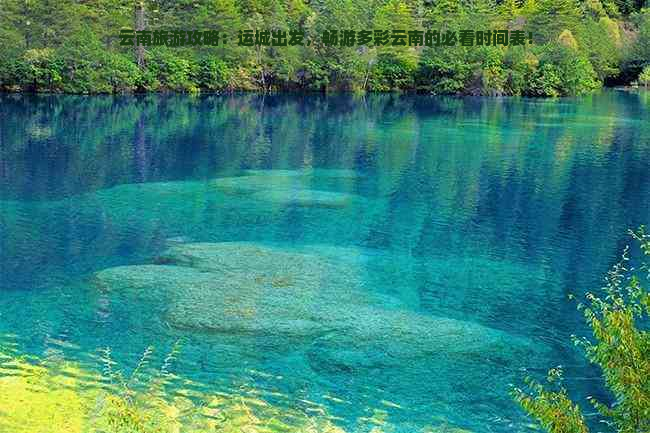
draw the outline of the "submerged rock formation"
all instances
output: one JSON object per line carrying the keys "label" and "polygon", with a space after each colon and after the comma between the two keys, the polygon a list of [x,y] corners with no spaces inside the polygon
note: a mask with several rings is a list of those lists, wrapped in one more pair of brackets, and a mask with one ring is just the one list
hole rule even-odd
{"label": "submerged rock formation", "polygon": [[323,183],[327,185],[332,182],[350,180],[355,178],[355,173],[347,170],[324,170],[248,170],[244,176],[218,178],[211,181],[210,185],[225,194],[234,195],[249,195],[256,200],[286,206],[320,207],[331,208],[343,208],[355,201],[360,202],[362,197],[352,194],[318,189],[318,184]]}
{"label": "submerged rock formation", "polygon": [[331,371],[406,366],[419,362],[430,363],[433,358],[447,364],[468,359],[499,363],[524,365],[539,354],[539,349],[529,341],[476,323],[428,315],[410,309],[399,299],[369,291],[363,284],[361,270],[349,261],[339,261],[313,253],[300,252],[252,243],[191,243],[172,246],[157,259],[158,264],[109,268],[96,274],[95,281],[105,290],[119,291],[133,298],[162,303],[164,319],[173,327],[194,332],[227,335],[233,334],[298,338],[307,346],[306,353],[313,368]]}
{"label": "submerged rock formation", "polygon": [[331,208],[343,208],[349,205],[355,200],[360,200],[360,197],[350,194],[344,193],[303,189],[305,190],[278,189],[261,192],[253,193],[251,197],[257,200],[264,201],[274,204],[286,206],[318,207]]}
{"label": "submerged rock formation", "polygon": [[207,243],[185,244],[174,246],[158,258],[159,265],[125,266],[107,269],[96,274],[96,280],[101,286],[115,290],[127,291],[134,296],[151,300],[164,299],[168,306],[166,318],[172,326],[206,332],[304,335],[324,332],[335,328],[334,322],[340,320],[341,310],[370,303],[388,308],[391,304],[402,305],[395,299],[361,292],[358,270],[317,256],[246,243]]}

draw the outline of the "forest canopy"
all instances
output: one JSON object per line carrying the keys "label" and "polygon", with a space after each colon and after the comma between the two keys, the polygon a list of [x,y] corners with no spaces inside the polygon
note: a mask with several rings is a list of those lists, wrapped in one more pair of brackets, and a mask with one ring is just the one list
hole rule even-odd
{"label": "forest canopy", "polygon": [[[557,96],[584,94],[606,85],[643,83],[650,72],[650,5],[644,0],[437,0],[123,0],[1,0],[0,17],[0,90],[18,92],[106,93],[167,91],[206,92],[241,90],[278,91],[414,91],[438,94]],[[335,29],[390,29],[523,30],[534,35],[534,43],[525,45],[441,46],[334,46],[322,43],[322,33]],[[119,44],[122,29],[159,29],[210,30],[229,35],[230,44],[173,47],[165,46],[133,47]],[[298,46],[240,46],[235,43],[239,29],[263,30],[299,30],[315,43]]]}

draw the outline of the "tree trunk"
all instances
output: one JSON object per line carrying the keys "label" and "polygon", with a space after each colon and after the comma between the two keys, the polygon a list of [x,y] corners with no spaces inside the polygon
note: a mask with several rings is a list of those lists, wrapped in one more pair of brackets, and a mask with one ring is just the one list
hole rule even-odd
{"label": "tree trunk", "polygon": [[[145,17],[144,0],[135,0],[134,15],[135,30],[138,31],[145,30]],[[144,68],[145,64],[144,51],[144,46],[137,44],[137,35],[134,41],[134,47],[136,64],[137,64],[139,68]]]}

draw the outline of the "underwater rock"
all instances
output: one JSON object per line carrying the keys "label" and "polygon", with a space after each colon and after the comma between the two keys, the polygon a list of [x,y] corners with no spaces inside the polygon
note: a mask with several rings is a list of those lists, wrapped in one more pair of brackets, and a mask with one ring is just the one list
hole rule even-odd
{"label": "underwater rock", "polygon": [[227,177],[212,180],[209,184],[223,193],[233,195],[252,195],[253,199],[287,206],[289,205],[309,207],[341,208],[349,205],[352,200],[359,197],[352,194],[315,189],[313,183],[319,180],[329,181],[353,179],[357,177],[356,172],[349,170],[321,169],[307,169],[305,170],[247,170],[243,176]]}
{"label": "underwater rock", "polygon": [[414,363],[421,362],[428,365],[437,360],[444,364],[452,363],[470,359],[476,361],[508,364],[514,361],[521,362],[539,355],[539,351],[532,346],[529,340],[471,322],[426,315],[411,311],[384,310],[372,309],[357,309],[354,320],[347,320],[341,332],[325,336],[316,340],[308,352],[310,363],[315,370],[330,370],[353,371],[361,369],[379,369],[387,367],[397,367],[412,368]]}
{"label": "underwater rock", "polygon": [[470,360],[508,365],[515,361],[524,362],[540,354],[529,341],[476,323],[429,315],[407,310],[401,300],[363,290],[359,270],[349,263],[339,263],[314,254],[301,253],[252,243],[233,242],[229,243],[199,243],[175,245],[160,256],[158,265],[126,266],[108,269],[97,273],[96,279],[101,286],[130,293],[153,300],[157,298],[165,305],[164,319],[174,328],[225,335],[241,334],[300,337],[312,342],[307,352],[310,363],[314,369],[342,371],[396,367],[439,359],[445,366],[457,360]]}
{"label": "underwater rock", "polygon": [[332,254],[319,254],[317,249],[298,249],[247,242],[226,242],[222,243],[192,243],[173,246],[157,257],[157,263],[191,267],[195,269],[226,275],[254,286],[270,285],[274,290],[284,287],[291,287],[302,296],[317,297],[326,305],[337,299],[345,300],[363,305],[377,304],[387,308],[403,308],[405,299],[410,298],[411,294],[403,296],[388,296],[384,293],[373,292],[374,287],[367,287],[367,278],[369,253],[362,249],[333,250],[333,252],[349,251],[354,252],[348,257],[343,257]]}
{"label": "underwater rock", "polygon": [[235,333],[298,335],[308,335],[322,331],[322,326],[308,319],[308,305],[280,288],[288,284],[285,280],[266,279],[244,274],[239,278],[232,274],[207,272],[184,266],[158,265],[136,265],[110,268],[97,273],[93,279],[99,288],[112,291],[131,298],[150,302],[155,301],[164,306],[163,317],[171,326],[181,329],[191,329],[196,332],[206,332],[230,334]]}
{"label": "underwater rock", "polygon": [[313,168],[304,168],[306,169],[292,170],[246,170],[245,173],[249,175],[260,175],[291,176],[315,177],[319,178],[342,179],[354,179],[359,177],[359,173],[357,171],[348,169],[335,169]]}
{"label": "underwater rock", "polygon": [[[279,275],[259,270],[241,274],[228,265],[224,251],[224,262],[183,259],[195,264],[196,268],[172,265],[148,265],[115,267],[97,273],[95,278],[100,286],[128,292],[139,299],[158,300],[166,305],[165,320],[175,328],[203,332],[225,334],[281,335],[314,339],[307,356],[317,369],[349,370],[395,366],[421,359],[428,360],[441,356],[448,357],[480,356],[492,360],[511,359],[513,349],[525,353],[526,341],[474,323],[425,315],[410,311],[383,307],[385,299],[358,292],[346,285],[339,288],[319,284],[324,274],[317,272],[299,280],[287,279],[277,280]],[[300,267],[300,259],[287,262],[286,270],[290,276],[292,266]],[[194,249],[204,250],[215,245],[193,245]],[[264,263],[264,254],[260,254],[260,263]],[[253,254],[253,246],[248,252]]]}
{"label": "underwater rock", "polygon": [[273,190],[262,191],[252,194],[251,197],[257,200],[269,202],[275,204],[287,206],[317,207],[332,208],[343,208],[351,204],[356,199],[360,198],[352,194],[345,193],[305,189],[275,189]]}
{"label": "underwater rock", "polygon": [[178,289],[182,288],[186,285],[194,285],[198,287],[213,282],[213,275],[189,267],[145,264],[146,265],[133,265],[119,266],[105,269],[94,274],[93,281],[98,288],[103,291],[118,293],[125,293],[145,299],[159,299],[160,295],[172,294]]}
{"label": "underwater rock", "polygon": [[335,327],[333,323],[341,317],[341,313],[352,306],[373,304],[401,306],[399,300],[361,292],[358,270],[350,266],[342,266],[319,257],[250,243],[201,243],[177,245],[172,247],[158,259],[159,265],[122,266],[103,270],[94,276],[99,287],[130,293],[136,298],[154,300],[158,298],[167,305],[166,319],[174,327],[214,333],[237,333],[311,335]]}
{"label": "underwater rock", "polygon": [[221,243],[192,243],[173,246],[160,255],[156,260],[159,264],[171,264],[190,267],[201,270],[232,275],[241,278],[269,278],[274,281],[276,285],[282,285],[280,278],[284,277],[298,278],[298,281],[290,280],[285,283],[298,284],[300,280],[317,278],[327,270],[329,263],[315,255],[289,251],[259,244],[246,242],[225,242]]}
{"label": "underwater rock", "polygon": [[295,188],[299,189],[304,187],[304,181],[295,176],[291,176],[271,174],[267,175],[256,174],[252,175],[229,177],[220,178],[210,181],[210,185],[222,193],[232,195],[248,195],[259,191],[277,188],[285,189],[290,188]]}

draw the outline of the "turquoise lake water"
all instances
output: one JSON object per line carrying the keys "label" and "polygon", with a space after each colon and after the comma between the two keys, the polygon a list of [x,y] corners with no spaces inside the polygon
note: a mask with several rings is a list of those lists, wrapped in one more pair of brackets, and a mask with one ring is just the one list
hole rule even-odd
{"label": "turquoise lake water", "polygon": [[370,96],[152,96],[142,97],[0,96],[0,344],[40,357],[71,359],[97,366],[99,350],[109,347],[116,362],[127,371],[135,366],[146,347],[154,346],[156,360],[162,360],[178,340],[182,348],[174,370],[207,391],[252,392],[273,403],[326,414],[348,432],[416,432],[444,423],[477,433],[527,431],[530,423],[508,396],[509,383],[519,384],[525,375],[541,376],[550,367],[562,364],[573,397],[605,396],[596,370],[586,366],[569,335],[586,333],[580,314],[566,296],[596,289],[629,240],[626,230],[650,221],[650,95],[610,91],[579,99],[541,100],[380,95]]}

